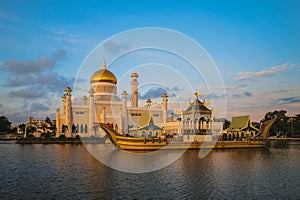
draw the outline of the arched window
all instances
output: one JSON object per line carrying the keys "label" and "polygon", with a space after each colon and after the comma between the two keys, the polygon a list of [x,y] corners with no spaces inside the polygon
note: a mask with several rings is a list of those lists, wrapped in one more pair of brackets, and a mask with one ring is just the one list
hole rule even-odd
{"label": "arched window", "polygon": [[86,123],[85,125],[85,133],[89,132],[88,131],[88,127]]}
{"label": "arched window", "polygon": [[152,137],[152,131],[149,131],[148,133],[148,137]]}
{"label": "arched window", "polygon": [[80,133],[83,133],[83,124],[81,124],[80,129]]}
{"label": "arched window", "polygon": [[146,135],[145,131],[142,131],[142,133],[141,137],[144,137],[142,138],[146,137]]}

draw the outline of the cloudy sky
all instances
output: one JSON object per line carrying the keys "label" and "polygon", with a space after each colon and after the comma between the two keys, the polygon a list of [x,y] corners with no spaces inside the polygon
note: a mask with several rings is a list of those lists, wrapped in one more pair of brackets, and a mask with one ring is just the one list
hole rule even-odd
{"label": "cloudy sky", "polygon": [[[170,29],[180,32],[193,39],[204,48],[216,65],[224,82],[227,112],[225,117],[231,120],[231,116],[250,114],[253,121],[259,121],[266,112],[281,109],[287,110],[289,115],[300,114],[300,22],[299,1],[157,1],[72,1],[71,5],[69,1],[11,1],[1,0],[0,8],[0,115],[6,115],[15,124],[27,121],[27,116],[31,115],[42,118],[54,116],[55,109],[60,106],[60,98],[65,87],[69,86],[73,87],[75,81],[88,81],[89,77],[76,79],[81,66],[87,56],[101,42],[114,35],[127,30],[145,27],[158,27]],[[160,53],[158,59],[157,52],[144,51],[142,56],[133,53],[113,62],[109,68],[116,74],[117,78],[129,81],[125,68],[130,65],[139,72],[139,67],[144,63],[154,62],[148,57],[156,57],[155,63],[163,63],[170,55],[166,53]],[[164,89],[158,85],[151,87],[145,85],[140,95],[144,100],[148,97],[157,97]],[[183,93],[186,101],[193,96],[182,84],[170,81],[167,87],[174,93]],[[202,91],[203,97],[215,95],[208,94],[202,80],[191,81],[195,90]],[[113,43],[107,43],[109,49],[116,51],[126,49],[128,44],[123,44],[116,49]],[[155,76],[149,72],[147,77],[140,77],[140,83],[150,80]],[[129,84],[121,84],[119,90],[129,90]],[[187,77],[193,78],[193,74],[187,70],[183,70]],[[173,65],[178,65],[182,60],[175,63],[176,59],[172,58]],[[99,64],[96,68],[101,66],[102,55],[99,55]],[[86,73],[91,75],[94,70]],[[175,69],[180,72],[180,66]]]}

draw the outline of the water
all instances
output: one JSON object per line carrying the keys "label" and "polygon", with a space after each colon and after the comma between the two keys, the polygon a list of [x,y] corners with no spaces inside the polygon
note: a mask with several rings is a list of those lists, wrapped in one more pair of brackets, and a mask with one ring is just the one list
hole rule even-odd
{"label": "water", "polygon": [[211,152],[203,159],[198,159],[198,151],[188,151],[173,164],[158,171],[140,174],[133,174],[117,171],[105,166],[90,155],[83,145],[60,145],[56,144],[48,145],[21,145],[10,143],[0,144],[0,199],[300,199],[300,145],[295,145],[284,148],[256,149],[215,150]]}

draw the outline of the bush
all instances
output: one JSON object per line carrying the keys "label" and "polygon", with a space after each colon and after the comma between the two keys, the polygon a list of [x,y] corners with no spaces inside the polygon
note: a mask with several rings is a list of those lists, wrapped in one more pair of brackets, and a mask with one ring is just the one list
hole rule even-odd
{"label": "bush", "polygon": [[30,134],[27,135],[27,138],[35,138],[35,136],[34,135],[30,133]]}
{"label": "bush", "polygon": [[44,138],[50,138],[51,137],[51,133],[49,132],[48,132],[44,134]]}
{"label": "bush", "polygon": [[58,137],[61,139],[65,139],[67,137],[63,134],[62,134]]}
{"label": "bush", "polygon": [[77,139],[80,139],[80,136],[78,135],[77,134],[75,138]]}

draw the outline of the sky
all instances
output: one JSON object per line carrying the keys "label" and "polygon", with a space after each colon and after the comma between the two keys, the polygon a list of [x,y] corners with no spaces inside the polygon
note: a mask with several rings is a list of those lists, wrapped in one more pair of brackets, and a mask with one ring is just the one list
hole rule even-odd
{"label": "sky", "polygon": [[[224,83],[225,93],[222,98],[226,98],[226,113],[220,112],[217,116],[226,118],[230,120],[232,116],[243,115],[250,115],[253,122],[263,118],[266,112],[277,110],[286,110],[290,116],[300,113],[300,5],[299,1],[166,1],[73,1],[20,1],[11,1],[1,0],[0,8],[0,115],[5,115],[15,124],[26,122],[28,116],[43,118],[47,116],[54,117],[56,108],[60,107],[61,96],[67,86],[73,87],[77,80],[88,81],[89,77],[82,79],[77,78],[79,73],[85,70],[81,67],[88,56],[100,43],[117,34],[133,29],[148,27],[158,27],[176,31],[192,39],[203,47],[215,64]],[[188,64],[170,53],[164,53],[151,50],[145,50],[141,52],[133,52],[114,61],[108,59],[108,69],[114,72],[119,80],[124,79],[124,84],[119,85],[120,93],[123,89],[129,91],[129,75],[132,70],[141,71],[139,82],[146,87],[140,88],[142,101],[148,97],[158,98],[163,88],[158,85],[151,88],[145,83],[155,78],[164,79],[163,74],[158,75],[157,70],[171,66],[184,75],[195,91],[199,90],[203,94],[202,99],[215,95],[208,92],[204,81],[193,77],[193,72],[188,71]],[[182,84],[170,81],[165,88],[169,88],[171,92],[180,94],[182,103],[191,101],[193,97],[193,91],[188,89]],[[94,65],[94,69],[100,68],[103,55],[99,55],[98,66]],[[149,62],[162,63],[151,67],[147,65]],[[141,70],[144,65],[153,70]],[[86,73],[93,74],[94,70]]]}

